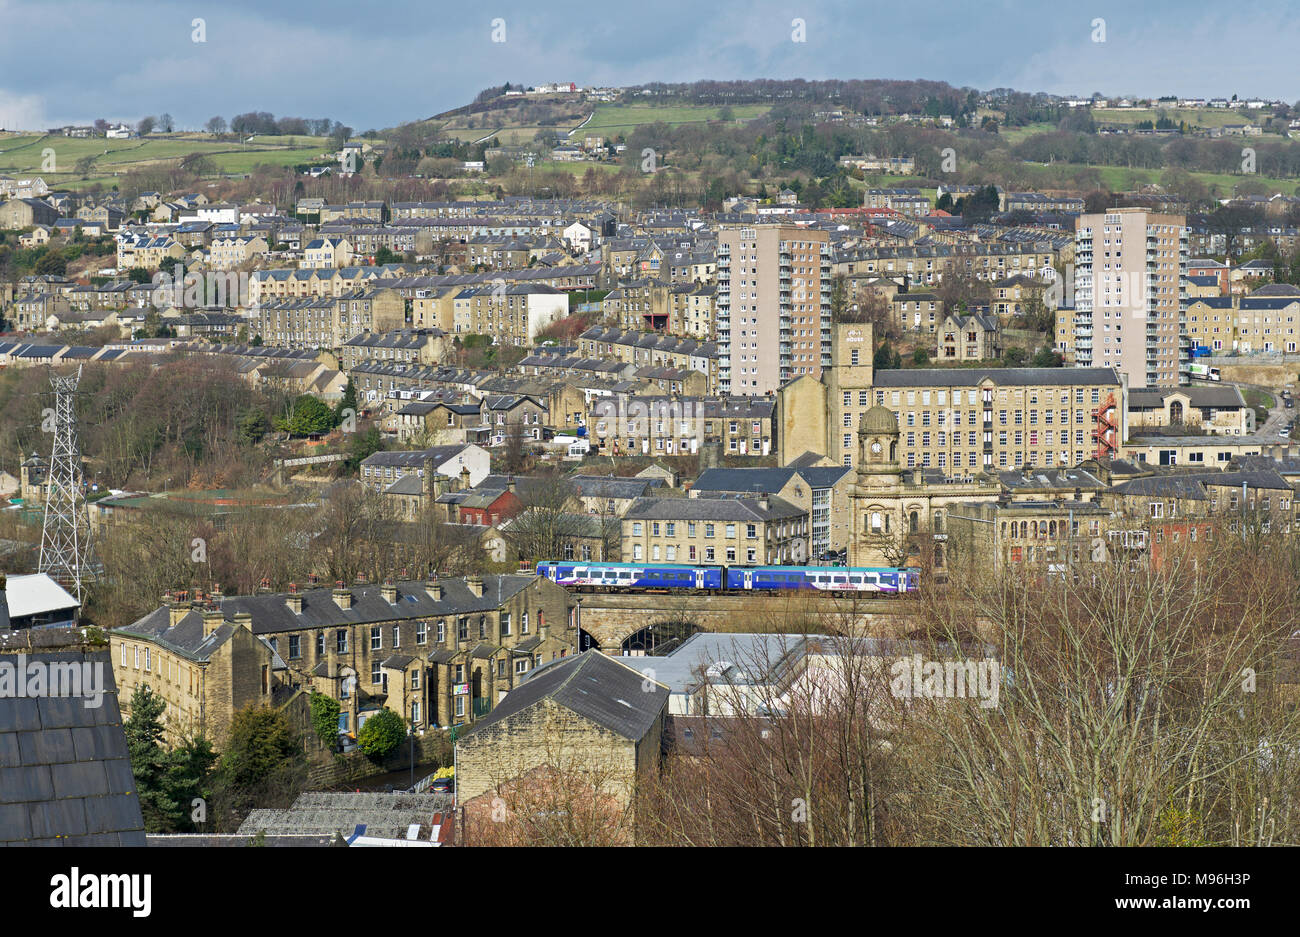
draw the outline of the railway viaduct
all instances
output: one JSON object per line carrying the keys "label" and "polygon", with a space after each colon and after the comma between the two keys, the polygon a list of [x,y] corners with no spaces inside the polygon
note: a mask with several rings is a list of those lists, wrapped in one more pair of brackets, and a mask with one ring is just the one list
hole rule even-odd
{"label": "railway viaduct", "polygon": [[573,595],[580,627],[594,638],[604,652],[618,654],[630,637],[642,642],[664,637],[681,629],[710,631],[785,632],[820,630],[879,637],[900,637],[908,633],[912,598],[838,598],[821,595],[691,595],[587,593]]}

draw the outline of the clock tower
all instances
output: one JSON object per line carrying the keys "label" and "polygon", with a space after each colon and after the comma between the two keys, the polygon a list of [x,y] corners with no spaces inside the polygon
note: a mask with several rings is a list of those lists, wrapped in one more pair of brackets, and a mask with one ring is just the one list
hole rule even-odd
{"label": "clock tower", "polygon": [[899,484],[901,473],[898,457],[899,428],[895,414],[885,407],[877,405],[865,412],[861,418],[858,431],[857,487],[865,489],[878,490],[895,487]]}

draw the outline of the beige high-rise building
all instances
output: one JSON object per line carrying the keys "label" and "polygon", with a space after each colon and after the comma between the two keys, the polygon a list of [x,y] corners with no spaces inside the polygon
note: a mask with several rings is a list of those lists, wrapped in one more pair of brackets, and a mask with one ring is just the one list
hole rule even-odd
{"label": "beige high-rise building", "polygon": [[1180,285],[1189,261],[1189,242],[1185,216],[1150,212],[1137,208],[1118,208],[1104,213],[1082,214],[1076,220],[1074,299],[1076,309],[1074,342],[1075,364],[1080,367],[1115,368],[1128,374],[1130,387],[1175,386],[1179,381],[1180,363],[1184,357],[1186,300]]}
{"label": "beige high-rise building", "polygon": [[817,377],[831,362],[831,259],[828,233],[789,225],[759,225],[720,231],[718,249],[717,328],[720,391],[725,395],[761,395],[774,392],[785,382],[806,375]]}

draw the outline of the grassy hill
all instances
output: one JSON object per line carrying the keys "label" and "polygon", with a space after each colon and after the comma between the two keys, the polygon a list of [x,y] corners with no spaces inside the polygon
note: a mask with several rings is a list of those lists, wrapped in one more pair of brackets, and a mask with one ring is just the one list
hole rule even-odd
{"label": "grassy hill", "polygon": [[[76,189],[98,181],[111,185],[112,179],[124,172],[199,154],[209,158],[221,173],[246,172],[259,163],[289,166],[327,160],[328,140],[317,137],[255,137],[244,143],[232,137],[223,138],[201,133],[157,135],[141,139],[72,138],[42,134],[20,134],[0,133],[0,174],[38,173],[53,187]],[[75,168],[82,159],[92,160],[87,173],[78,173]],[[54,171],[46,171],[48,151],[53,151]]]}

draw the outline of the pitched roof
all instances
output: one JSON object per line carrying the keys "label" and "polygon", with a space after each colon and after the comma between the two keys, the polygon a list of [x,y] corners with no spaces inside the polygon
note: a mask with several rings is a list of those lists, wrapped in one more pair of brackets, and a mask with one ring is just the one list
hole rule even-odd
{"label": "pitched roof", "polygon": [[818,467],[787,466],[779,468],[710,468],[702,472],[692,487],[693,491],[772,493],[778,492],[797,474],[812,488],[830,488],[852,470],[843,466]]}
{"label": "pitched roof", "polygon": [[1112,368],[1076,368],[956,368],[880,370],[874,372],[873,379],[878,387],[976,386],[987,378],[1000,386],[1049,385],[1118,385],[1120,381],[1117,371]]}
{"label": "pitched roof", "polygon": [[642,739],[665,709],[669,694],[666,686],[650,680],[644,675],[594,649],[576,656],[563,658],[537,671],[517,687],[509,691],[503,700],[465,734],[467,738],[545,699],[549,699],[633,742]]}
{"label": "pitched roof", "polygon": [[[52,696],[5,699],[0,707],[0,822],[0,845],[145,845],[144,826],[122,724],[112,664],[108,651],[68,650],[26,652],[26,664],[91,666],[102,676],[104,694],[98,706],[91,707],[92,698]],[[0,665],[18,667],[18,657],[0,654]]]}
{"label": "pitched roof", "polygon": [[627,520],[647,519],[652,520],[692,520],[749,522],[764,521],[805,515],[804,510],[778,497],[766,497],[766,508],[758,498],[708,496],[692,498],[643,498],[636,500],[623,517]]}

